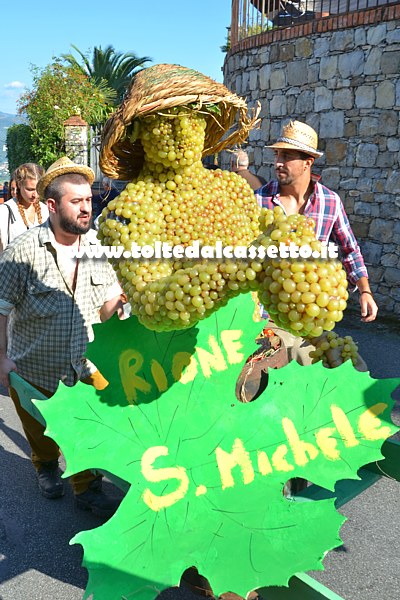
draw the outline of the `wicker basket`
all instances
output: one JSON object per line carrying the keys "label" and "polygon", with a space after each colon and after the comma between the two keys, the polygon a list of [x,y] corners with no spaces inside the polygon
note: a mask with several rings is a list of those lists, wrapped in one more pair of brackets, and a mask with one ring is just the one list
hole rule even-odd
{"label": "wicker basket", "polygon": [[[127,130],[135,119],[170,108],[194,103],[206,109],[209,104],[217,104],[220,111],[218,115],[206,113],[207,123],[203,156],[218,152],[227,147],[242,143],[247,137],[249,132],[257,123],[258,109],[250,118],[247,114],[247,106],[245,101],[229,91],[225,86],[194,70],[177,65],[159,64],[143,70],[137,74],[131,84],[121,105],[106,123],[103,132],[100,154],[100,168],[104,174],[114,179],[128,180],[138,175],[144,162],[144,152],[140,141],[132,142],[127,135]],[[231,128],[237,118],[237,127],[229,134],[223,138],[224,134]]]}

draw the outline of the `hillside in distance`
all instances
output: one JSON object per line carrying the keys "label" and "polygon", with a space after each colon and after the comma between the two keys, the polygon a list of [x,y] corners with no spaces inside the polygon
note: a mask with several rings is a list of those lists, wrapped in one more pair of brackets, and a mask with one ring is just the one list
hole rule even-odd
{"label": "hillside in distance", "polygon": [[7,129],[14,124],[23,122],[23,120],[20,116],[6,113],[0,112],[0,182],[9,179],[6,147],[6,143]]}

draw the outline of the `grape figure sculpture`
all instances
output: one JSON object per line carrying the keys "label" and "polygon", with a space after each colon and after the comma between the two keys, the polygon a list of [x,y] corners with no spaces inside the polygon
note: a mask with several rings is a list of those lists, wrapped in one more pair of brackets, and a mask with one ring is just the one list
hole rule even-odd
{"label": "grape figure sculpture", "polygon": [[[279,243],[309,244],[313,251],[321,251],[321,243],[316,239],[313,221],[301,215],[286,216],[279,207],[272,211],[260,211],[253,191],[241,176],[227,171],[205,169],[201,157],[244,140],[257,119],[247,117],[246,103],[223,86],[195,71],[174,65],[156,65],[137,74],[122,105],[106,125],[100,160],[102,171],[111,177],[130,180],[125,189],[103,210],[100,220],[100,240],[106,246],[123,246],[128,253],[139,246],[181,248],[181,255],[151,257],[147,259],[123,256],[112,261],[135,315],[149,329],[160,331],[186,328],[205,318],[240,293],[257,290],[261,301],[279,325],[297,335],[316,337],[333,328],[342,317],[348,295],[345,271],[339,261],[316,260],[272,259],[259,252]],[[185,249],[208,246],[232,249],[236,253],[229,257],[202,256],[195,258],[185,255]],[[221,139],[239,114],[236,131]],[[252,246],[254,254],[236,252],[239,246],[243,251]]]}

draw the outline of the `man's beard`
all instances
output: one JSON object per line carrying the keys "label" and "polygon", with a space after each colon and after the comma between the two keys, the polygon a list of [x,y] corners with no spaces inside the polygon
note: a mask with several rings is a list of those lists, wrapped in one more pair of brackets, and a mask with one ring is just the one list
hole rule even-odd
{"label": "man's beard", "polygon": [[88,232],[90,228],[91,224],[91,220],[89,219],[87,224],[83,224],[81,225],[63,214],[63,212],[59,212],[59,224],[61,228],[67,233],[78,235],[84,234]]}
{"label": "man's beard", "polygon": [[293,180],[293,177],[289,176],[290,175],[285,172],[284,172],[281,171],[276,173],[277,178],[280,183],[284,185],[288,185],[292,184]]}

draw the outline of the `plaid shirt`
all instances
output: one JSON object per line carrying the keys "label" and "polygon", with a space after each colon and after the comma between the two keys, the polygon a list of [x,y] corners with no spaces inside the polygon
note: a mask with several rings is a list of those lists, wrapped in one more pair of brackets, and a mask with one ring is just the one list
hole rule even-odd
{"label": "plaid shirt", "polygon": [[[54,235],[47,222],[24,233],[8,246],[0,258],[0,314],[10,315],[8,349],[8,357],[16,363],[19,374],[31,382],[52,392],[56,391],[60,380],[71,386],[97,369],[83,357],[89,337],[92,333],[91,324],[100,321],[99,311],[107,298],[107,292],[116,281],[116,276],[108,261],[100,259],[80,259],[77,271],[76,285],[74,292],[69,285],[70,279],[57,260]],[[81,245],[92,245],[98,242],[88,234],[81,236]]]}
{"label": "plaid shirt", "polygon": [[[349,283],[354,286],[361,277],[368,275],[360,249],[351,227],[342,202],[338,195],[318,182],[319,177],[313,175],[314,189],[307,202],[304,211],[304,215],[313,219],[316,224],[316,235],[319,240],[335,243],[339,249],[341,260],[348,276]],[[285,210],[279,199],[279,181],[271,181],[256,192],[256,197],[260,206],[264,208],[273,209],[276,205],[280,206]]]}

